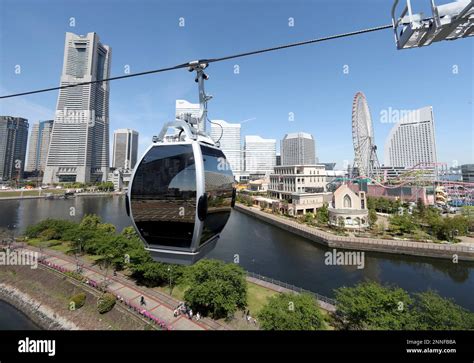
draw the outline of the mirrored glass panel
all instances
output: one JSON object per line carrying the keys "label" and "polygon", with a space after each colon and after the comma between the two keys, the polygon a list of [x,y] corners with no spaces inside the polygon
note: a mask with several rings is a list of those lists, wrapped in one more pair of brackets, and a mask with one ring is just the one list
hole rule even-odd
{"label": "mirrored glass panel", "polygon": [[146,155],[137,168],[131,189],[131,211],[137,227],[143,238],[151,245],[157,245],[187,248],[191,246],[195,221],[196,201],[196,178],[195,161],[191,145],[168,145],[166,146],[154,146]]}
{"label": "mirrored glass panel", "polygon": [[205,187],[208,199],[208,209],[207,216],[205,220],[201,237],[200,244],[202,244],[222,231],[229,217],[231,210],[232,195],[234,178],[229,164],[221,150],[201,145],[201,149],[204,163],[205,179]]}

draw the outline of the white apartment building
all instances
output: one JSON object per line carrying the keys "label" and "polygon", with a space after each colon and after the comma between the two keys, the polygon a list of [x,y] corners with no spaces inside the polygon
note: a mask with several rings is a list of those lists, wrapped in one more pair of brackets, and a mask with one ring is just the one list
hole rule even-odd
{"label": "white apartment building", "polygon": [[245,136],[244,150],[245,170],[247,173],[266,174],[266,173],[270,174],[275,166],[276,160],[276,139],[265,139],[255,135],[251,135],[249,136]]}
{"label": "white apartment building", "polygon": [[327,183],[326,178],[326,171],[324,165],[290,165],[286,166],[275,166],[273,174],[270,174],[269,192],[271,197],[282,200],[283,199],[287,200],[292,199],[295,194],[314,193],[321,193],[325,191]]}
{"label": "white apartment building", "polygon": [[229,123],[223,120],[212,120],[210,137],[215,141],[219,141],[220,147],[227,159],[232,169],[233,173],[240,173],[242,170],[242,162],[241,139],[241,125]]}
{"label": "white apartment building", "polygon": [[315,140],[311,134],[302,132],[299,132],[286,134],[281,143],[281,165],[312,165],[316,164]]}
{"label": "white apartment building", "polygon": [[317,209],[330,202],[333,194],[325,191],[327,183],[325,166],[316,164],[314,165],[306,165],[276,166],[273,174],[270,175],[270,183],[268,189],[268,193],[270,197],[281,201],[276,207],[279,211],[293,216],[302,215],[306,213],[315,213]]}
{"label": "white apartment building", "polygon": [[392,128],[386,140],[384,151],[384,162],[385,166],[400,167],[410,168],[422,164],[432,164],[437,162],[434,119],[432,107],[428,106],[420,109],[409,112]]}
{"label": "white apartment building", "polygon": [[[109,168],[109,86],[108,82],[96,83],[61,89],[59,93],[56,111],[43,179],[43,183],[66,182],[94,182],[107,180]],[[110,47],[101,43],[97,34],[77,35],[70,32],[66,33],[63,67],[60,85],[65,86],[85,82],[101,80],[110,76],[111,51]]]}

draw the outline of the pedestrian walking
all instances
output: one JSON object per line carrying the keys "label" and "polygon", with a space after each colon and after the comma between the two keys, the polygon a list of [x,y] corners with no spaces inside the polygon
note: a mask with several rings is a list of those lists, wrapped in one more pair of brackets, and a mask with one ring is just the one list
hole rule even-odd
{"label": "pedestrian walking", "polygon": [[146,304],[144,296],[141,296],[140,304],[143,306],[146,306]]}

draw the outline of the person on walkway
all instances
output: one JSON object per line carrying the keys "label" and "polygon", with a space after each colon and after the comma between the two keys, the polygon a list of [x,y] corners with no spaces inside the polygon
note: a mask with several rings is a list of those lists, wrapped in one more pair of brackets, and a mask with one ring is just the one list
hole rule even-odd
{"label": "person on walkway", "polygon": [[146,306],[146,304],[144,296],[141,296],[140,303],[142,306]]}
{"label": "person on walkway", "polygon": [[196,321],[199,321],[201,317],[199,312],[197,312],[196,317]]}

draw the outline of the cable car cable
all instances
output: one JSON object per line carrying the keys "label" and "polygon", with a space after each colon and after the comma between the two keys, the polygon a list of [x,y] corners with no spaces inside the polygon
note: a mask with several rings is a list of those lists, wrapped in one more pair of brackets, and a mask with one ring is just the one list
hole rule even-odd
{"label": "cable car cable", "polygon": [[[214,63],[243,57],[265,53],[299,46],[347,37],[373,32],[382,30],[392,28],[392,24],[388,24],[382,26],[374,27],[346,33],[339,34],[310,40],[287,44],[269,48],[242,53],[218,58],[214,58],[199,60],[198,63]],[[58,90],[80,86],[93,84],[110,81],[118,80],[140,76],[154,74],[190,67],[194,62],[188,62],[174,66],[158,69],[114,77],[104,79],[61,86],[48,88],[1,96],[0,99],[10,98]]]}

